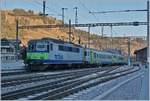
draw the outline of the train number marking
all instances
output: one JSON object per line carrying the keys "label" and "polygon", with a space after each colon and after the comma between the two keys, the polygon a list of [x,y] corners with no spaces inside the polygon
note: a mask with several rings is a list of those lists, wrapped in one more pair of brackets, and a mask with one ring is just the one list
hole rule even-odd
{"label": "train number marking", "polygon": [[55,54],[55,58],[56,60],[61,59],[63,59],[63,55]]}

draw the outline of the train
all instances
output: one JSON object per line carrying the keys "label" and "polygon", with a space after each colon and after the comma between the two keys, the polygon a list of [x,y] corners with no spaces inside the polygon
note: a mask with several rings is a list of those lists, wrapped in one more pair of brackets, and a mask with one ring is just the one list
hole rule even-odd
{"label": "train", "polygon": [[60,68],[61,66],[68,67],[74,66],[76,67],[89,66],[108,65],[122,65],[126,64],[126,60],[125,60],[124,56],[107,52],[101,51],[94,49],[90,48],[86,48],[80,45],[56,39],[50,38],[40,38],[42,39],[37,39],[29,40],[27,50],[26,62],[28,71],[29,70],[45,70],[49,68],[56,67]]}

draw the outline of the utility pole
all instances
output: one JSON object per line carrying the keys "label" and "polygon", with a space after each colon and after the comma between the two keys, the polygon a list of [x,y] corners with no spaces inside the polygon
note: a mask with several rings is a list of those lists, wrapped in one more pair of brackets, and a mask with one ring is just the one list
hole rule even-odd
{"label": "utility pole", "polygon": [[131,66],[131,48],[130,50],[131,40],[129,36],[128,39],[128,66]]}
{"label": "utility pole", "polygon": [[101,26],[101,32],[103,38],[104,26]]}
{"label": "utility pole", "polygon": [[110,26],[111,30],[111,48],[113,48],[113,37],[112,26]]}
{"label": "utility pole", "polygon": [[74,7],[75,11],[75,24],[78,24],[78,17],[77,19],[78,15],[78,7]]}
{"label": "utility pole", "polygon": [[46,2],[45,0],[43,2],[43,17],[45,17],[46,16],[45,12],[45,8]]}
{"label": "utility pole", "polygon": [[71,43],[71,33],[72,35],[71,28],[71,20],[69,20],[69,33],[68,31],[69,37],[69,43]]}
{"label": "utility pole", "polygon": [[64,23],[64,19],[65,15],[64,14],[66,9],[67,11],[67,8],[62,8],[62,26]]}
{"label": "utility pole", "polygon": [[150,5],[149,0],[147,2],[147,58],[148,66],[150,66],[150,36],[149,34],[150,30],[149,32],[150,22],[149,24],[150,17],[149,10],[150,8],[149,7]]}
{"label": "utility pole", "polygon": [[18,27],[19,29],[18,24],[18,18],[16,21],[16,55],[18,55],[19,43],[19,37],[18,32],[19,34],[19,30]]}
{"label": "utility pole", "polygon": [[89,32],[88,37],[88,48],[90,48],[90,26],[88,26],[88,34]]}
{"label": "utility pole", "polygon": [[[78,24],[78,7],[74,7],[73,9],[75,9],[75,23],[74,21],[75,25]],[[78,38],[79,38],[78,43],[79,45],[81,41],[81,39],[79,35],[79,32],[78,34]]]}

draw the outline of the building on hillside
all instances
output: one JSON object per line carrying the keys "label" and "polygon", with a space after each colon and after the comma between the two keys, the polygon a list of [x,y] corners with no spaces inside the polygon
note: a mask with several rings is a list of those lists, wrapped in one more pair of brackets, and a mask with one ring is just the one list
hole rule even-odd
{"label": "building on hillside", "polygon": [[[18,56],[16,53],[16,46],[17,44],[15,39],[1,39],[1,61],[4,62],[11,60],[9,61],[14,60],[15,60],[19,57]],[[20,44],[20,41],[19,42]]]}
{"label": "building on hillside", "polygon": [[[2,71],[21,69],[25,69],[24,66],[23,60],[19,58],[21,57],[20,50],[20,46],[17,52],[16,49],[16,47],[17,43],[15,39],[1,39],[1,46],[0,44],[1,48],[1,69]],[[18,42],[21,43],[21,41]]]}
{"label": "building on hillside", "polygon": [[139,62],[143,63],[144,65],[147,61],[147,47],[145,47],[140,49],[139,49],[134,52],[134,53],[136,56],[136,61]]}

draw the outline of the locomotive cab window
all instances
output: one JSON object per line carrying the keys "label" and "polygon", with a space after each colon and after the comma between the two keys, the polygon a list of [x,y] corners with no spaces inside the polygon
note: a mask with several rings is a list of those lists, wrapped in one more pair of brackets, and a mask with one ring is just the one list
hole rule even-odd
{"label": "locomotive cab window", "polygon": [[50,46],[49,45],[47,42],[37,42],[36,45],[36,51],[40,51],[44,52],[45,51],[49,51]]}
{"label": "locomotive cab window", "polygon": [[30,44],[28,47],[28,50],[31,51],[35,51],[35,45],[34,44]]}
{"label": "locomotive cab window", "polygon": [[50,44],[50,50],[53,50],[53,44]]}

